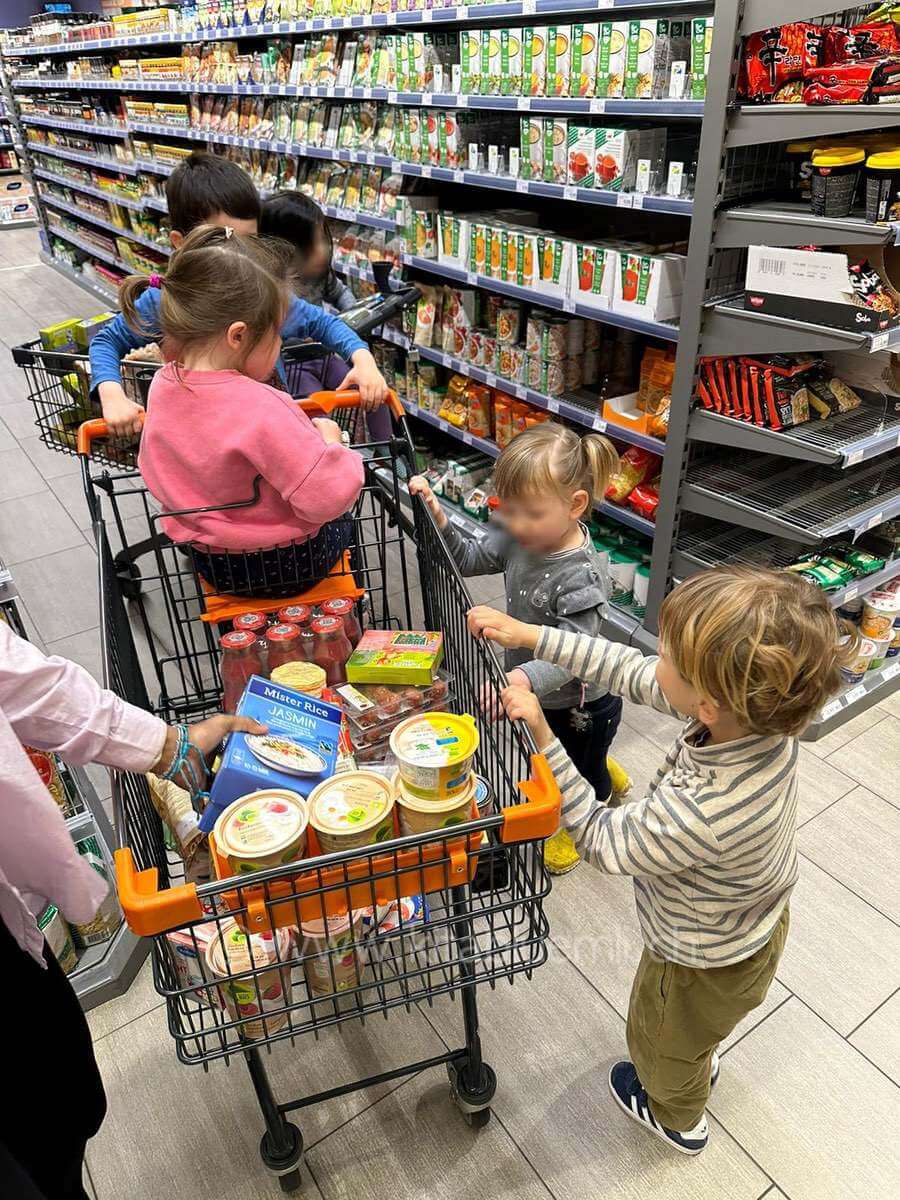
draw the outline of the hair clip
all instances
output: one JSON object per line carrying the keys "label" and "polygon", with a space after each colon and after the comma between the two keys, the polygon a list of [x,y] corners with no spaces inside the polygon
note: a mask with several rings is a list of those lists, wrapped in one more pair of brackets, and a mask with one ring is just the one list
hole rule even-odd
{"label": "hair clip", "polygon": [[224,229],[225,239],[230,240],[234,233],[234,228],[230,226],[225,226]]}
{"label": "hair clip", "polygon": [[163,281],[163,277],[157,273],[153,273],[149,275],[148,284],[151,287],[161,288]]}

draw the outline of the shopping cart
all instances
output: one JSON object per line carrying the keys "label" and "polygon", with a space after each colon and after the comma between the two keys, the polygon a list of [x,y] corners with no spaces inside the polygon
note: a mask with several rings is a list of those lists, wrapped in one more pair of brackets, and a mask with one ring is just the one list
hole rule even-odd
{"label": "shopping cart", "polygon": [[[247,875],[233,876],[210,838],[210,864],[196,858],[185,863],[169,852],[146,777],[116,773],[112,798],[121,846],[116,855],[119,895],[131,930],[151,938],[154,986],[164,998],[178,1058],[187,1064],[244,1058],[266,1127],[259,1147],[263,1162],[290,1192],[299,1186],[303,1139],[288,1115],[305,1107],[437,1066],[446,1068],[453,1098],[472,1127],[487,1123],[497,1079],[481,1055],[476,986],[528,976],[545,961],[548,929],[543,903],[550,888],[542,857],[542,840],[557,828],[560,798],[554,779],[524,727],[483,723],[476,767],[496,800],[482,813],[473,807],[469,821],[444,829],[391,839],[374,846],[323,854],[314,831],[308,831],[307,859]],[[94,424],[82,432],[83,464],[99,558],[105,683],[127,699],[171,718],[195,718],[220,707],[221,684],[207,606],[220,598],[200,589],[188,598],[189,571],[175,549],[158,546],[156,586],[145,586],[137,606],[143,647],[137,647],[109,544],[101,503],[114,511],[139,492],[139,478],[90,459],[90,443],[103,430]],[[282,1103],[273,1096],[261,1050],[311,1032],[316,1036],[347,1022],[432,1003],[441,995],[459,997],[464,1021],[460,1048]],[[367,624],[413,626],[405,559],[410,545],[399,522],[400,460],[411,454],[408,432],[394,397],[398,426],[389,444],[364,447],[367,463],[352,573]],[[465,625],[470,598],[430,514],[418,498],[414,501],[415,551],[424,599],[424,627],[443,631],[452,710],[478,712],[484,689],[503,686],[503,673],[490,645],[470,639]],[[172,635],[180,642],[174,655],[159,646],[146,662],[162,615],[161,636]],[[150,537],[158,523],[148,507]]]}

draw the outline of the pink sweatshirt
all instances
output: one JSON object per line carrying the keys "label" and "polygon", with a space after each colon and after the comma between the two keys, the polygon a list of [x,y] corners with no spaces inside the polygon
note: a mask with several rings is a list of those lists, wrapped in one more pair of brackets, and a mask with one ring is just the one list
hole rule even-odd
{"label": "pink sweatshirt", "polygon": [[57,751],[66,762],[78,765],[94,762],[136,772],[146,772],[160,759],[167,730],[162,720],[130,705],[102,687],[81,667],[60,657],[46,657],[37,648],[15,635],[6,623],[0,621],[0,918],[21,947],[42,963],[43,940],[34,918],[52,901],[67,919],[81,924],[90,921],[109,889],[103,880],[77,852],[60,811],[23,750],[22,743],[41,749]]}
{"label": "pink sweatshirt", "polygon": [[[314,536],[322,526],[346,512],[358,496],[365,478],[362,456],[339,445],[325,443],[313,424],[288,394],[233,371],[189,371],[169,363],[156,373],[149,392],[148,413],[141,439],[138,465],[149,490],[166,511],[213,506],[220,511],[162,518],[161,525],[176,543],[195,542],[221,552],[265,549]],[[245,508],[221,511],[221,505],[252,499],[254,478],[261,476],[259,502]]]}

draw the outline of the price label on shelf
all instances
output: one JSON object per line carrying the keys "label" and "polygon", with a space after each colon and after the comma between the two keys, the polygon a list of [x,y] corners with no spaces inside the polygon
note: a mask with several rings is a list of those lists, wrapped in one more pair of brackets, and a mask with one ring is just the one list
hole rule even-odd
{"label": "price label on shelf", "polygon": [[423,91],[421,94],[421,104],[424,106],[430,106],[433,101],[433,95],[430,91],[428,92]]}
{"label": "price label on shelf", "polygon": [[590,112],[594,114],[601,114],[605,112],[606,106],[606,102],[604,98],[591,98],[589,106]]}
{"label": "price label on shelf", "polygon": [[636,209],[643,209],[645,197],[643,193],[635,193],[632,197],[632,207]]}
{"label": "price label on shelf", "polygon": [[465,179],[465,175],[463,170],[459,169],[455,169],[453,172],[453,181],[459,183],[463,183]]}
{"label": "price label on shelf", "polygon": [[462,432],[462,439],[464,443],[468,445],[472,445],[472,434],[467,430]]}
{"label": "price label on shelf", "polygon": [[521,111],[526,111],[530,110],[531,104],[531,98],[527,96],[520,96],[517,100],[517,109]]}
{"label": "price label on shelf", "polygon": [[547,410],[554,414],[558,414],[561,409],[557,400],[553,398],[547,398]]}
{"label": "price label on shelf", "polygon": [[890,334],[886,332],[871,336],[871,352],[877,352],[882,350],[887,347],[890,339]]}
{"label": "price label on shelf", "polygon": [[843,699],[839,698],[830,702],[823,707],[820,713],[820,720],[825,721],[836,715],[841,709],[843,705]]}
{"label": "price label on shelf", "polygon": [[522,15],[533,15],[537,12],[536,4],[536,0],[522,0]]}
{"label": "price label on shelf", "polygon": [[900,659],[898,659],[883,668],[882,677],[885,680],[889,680],[900,674]]}
{"label": "price label on shelf", "polygon": [[526,387],[520,384],[514,384],[513,390],[516,397],[523,400],[527,398],[528,392]]}
{"label": "price label on shelf", "polygon": [[864,456],[864,450],[857,450],[848,455],[846,459],[846,465],[851,466],[855,465],[862,461]]}
{"label": "price label on shelf", "polygon": [[495,374],[491,372],[485,372],[484,379],[487,386],[492,387],[496,387],[497,383],[497,378]]}
{"label": "price label on shelf", "polygon": [[431,22],[433,18],[432,9],[423,9],[421,15],[421,22],[426,23]]}
{"label": "price label on shelf", "polygon": [[845,693],[843,699],[847,705],[855,703],[863,698],[866,694],[867,690],[864,684],[860,684],[849,690]]}
{"label": "price label on shelf", "polygon": [[564,199],[572,201],[577,200],[577,187],[573,185],[565,185],[563,189],[563,195]]}
{"label": "price label on shelf", "polygon": [[422,177],[426,178],[430,178],[432,173],[431,165],[423,165],[421,168],[421,173]]}
{"label": "price label on shelf", "polygon": [[517,179],[515,189],[517,193],[527,193],[529,190],[529,181],[522,179]]}
{"label": "price label on shelf", "polygon": [[562,310],[568,313],[574,313],[576,310],[575,302],[569,298],[564,298],[561,305]]}
{"label": "price label on shelf", "polygon": [[438,425],[442,432],[447,432],[449,428],[447,421],[439,417]]}
{"label": "price label on shelf", "polygon": [[864,528],[867,531],[884,522],[884,516],[883,512],[878,512],[867,522]]}
{"label": "price label on shelf", "polygon": [[843,603],[846,603],[856,598],[859,592],[859,586],[853,586],[855,587],[848,588],[845,593],[843,599]]}
{"label": "price label on shelf", "polygon": [[629,193],[620,193],[617,197],[617,207],[624,208],[633,208],[633,196]]}
{"label": "price label on shelf", "polygon": [[607,427],[607,423],[603,418],[598,415],[595,415],[592,422],[592,427],[595,431],[604,432]]}
{"label": "price label on shelf", "polygon": [[395,91],[389,91],[387,99],[389,104],[396,104],[398,101],[398,93]]}
{"label": "price label on shelf", "polygon": [[468,271],[466,273],[466,281],[468,285],[473,286],[477,284],[478,277],[476,273]]}

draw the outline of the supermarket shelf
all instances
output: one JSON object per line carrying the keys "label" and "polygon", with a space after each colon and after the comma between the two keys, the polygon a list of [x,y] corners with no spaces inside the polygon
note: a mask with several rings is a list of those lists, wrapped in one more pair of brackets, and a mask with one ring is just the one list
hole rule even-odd
{"label": "supermarket shelf", "polygon": [[144,159],[136,159],[135,164],[138,172],[147,172],[161,175],[166,177],[172,173],[175,168],[166,164]]}
{"label": "supermarket shelf", "polygon": [[507,283],[432,260],[404,254],[401,259],[406,266],[446,279],[450,279],[475,287],[479,287],[532,304],[573,314],[582,317],[670,341],[676,341],[678,337],[678,326],[672,323],[645,321],[627,316],[608,309],[597,309],[557,297],[544,295],[534,290]]}
{"label": "supermarket shelf", "polygon": [[719,248],[746,247],[753,245],[896,245],[900,236],[900,222],[879,225],[867,222],[863,214],[843,219],[818,217],[811,213],[809,203],[787,203],[762,202],[721,211],[718,216],[715,243]]}
{"label": "supermarket shelf", "polygon": [[151,195],[144,196],[143,204],[144,208],[149,208],[164,214],[168,214],[167,200],[163,197],[159,197]]}
{"label": "supermarket shelf", "polygon": [[108,126],[93,121],[77,120],[70,120],[60,117],[26,113],[21,114],[20,118],[23,124],[65,129],[111,137],[124,138],[128,137],[128,129],[123,125]]}
{"label": "supermarket shelf", "polygon": [[800,459],[809,462],[849,467],[896,449],[900,444],[900,403],[867,394],[863,406],[821,421],[814,418],[798,426],[779,431],[771,430],[700,408],[693,409],[688,435],[695,440],[746,450]]}
{"label": "supermarket shelf", "polygon": [[6,168],[0,168],[0,177],[5,176],[21,173],[19,167],[10,167]]}
{"label": "supermarket shelf", "polygon": [[714,303],[708,307],[702,335],[702,353],[707,356],[753,354],[799,353],[814,350],[866,350],[871,352],[900,349],[900,327],[876,334],[860,333],[744,309],[742,296]]}
{"label": "supermarket shelf", "polygon": [[[725,528],[712,532],[707,525],[700,529],[681,533],[673,558],[673,574],[683,578],[722,563],[776,569],[783,569],[800,558],[803,552],[796,542],[781,538],[774,538],[740,528]],[[841,588],[825,593],[834,608],[877,589],[900,573],[900,557],[888,561],[882,569],[857,579]]]}
{"label": "supermarket shelf", "polygon": [[472,365],[464,360],[435,349],[422,347],[413,344],[409,347],[422,358],[442,365],[458,373],[472,378],[491,387],[499,387],[535,407],[567,419],[587,428],[607,433],[610,437],[648,449],[660,455],[664,453],[665,443],[658,439],[637,433],[612,423],[607,423],[600,414],[577,403],[577,397],[550,397],[525,386],[508,380],[497,374]]}
{"label": "supermarket shelf", "polygon": [[900,457],[869,462],[847,469],[791,462],[768,455],[734,452],[727,459],[698,462],[689,474],[683,490],[683,507],[688,511],[812,546],[842,534],[858,534],[900,514]]}
{"label": "supermarket shelf", "polygon": [[0,142],[0,150],[12,149],[16,148],[15,143],[11,141],[7,141],[5,142]]}
{"label": "supermarket shelf", "polygon": [[892,695],[900,685],[900,658],[894,657],[887,660],[881,668],[868,671],[861,682],[850,687],[823,707],[819,715],[802,735],[802,740],[815,741]]}
{"label": "supermarket shelf", "polygon": [[58,259],[51,254],[41,251],[39,255],[41,261],[80,286],[99,298],[105,304],[117,307],[118,301],[116,293],[112,288],[107,288],[84,277],[82,273],[75,270],[68,264]]}
{"label": "supermarket shelf", "polygon": [[109,169],[119,174],[127,174],[134,175],[138,174],[139,168],[136,163],[129,163],[112,160],[99,159],[96,154],[92,155],[72,151],[62,147],[50,146],[43,143],[30,141],[26,143],[29,150],[38,153],[83,164],[95,169],[107,169],[105,164],[109,162]]}
{"label": "supermarket shelf", "polygon": [[158,244],[150,239],[116,225],[85,210],[57,199],[51,195],[39,194],[40,198],[44,203],[113,233],[168,257],[171,252],[168,246]]}
{"label": "supermarket shelf", "polygon": [[369,227],[395,232],[397,228],[397,222],[396,218],[381,216],[364,211],[348,209],[331,205],[323,204],[319,206],[326,215],[336,220],[363,225]]}
{"label": "supermarket shelf", "polygon": [[144,205],[140,202],[121,197],[114,193],[78,181],[66,176],[47,171],[42,168],[34,168],[32,173],[35,177],[47,180],[99,198],[109,202],[113,202],[134,210],[140,211]]}
{"label": "supermarket shelf", "polygon": [[9,221],[0,222],[0,230],[7,229],[14,229],[33,228],[38,225],[38,221],[32,217],[27,219],[17,220],[14,219]]}
{"label": "supermarket shelf", "polygon": [[51,224],[48,220],[48,229],[49,233],[77,246],[99,260],[127,274],[134,273],[134,269],[116,256],[107,252],[91,243],[88,239],[82,238],[68,230]]}
{"label": "supermarket shelf", "polygon": [[844,136],[868,130],[881,130],[895,123],[900,115],[892,105],[845,104],[810,106],[803,104],[762,104],[760,105],[737,105],[734,109],[725,141],[726,148],[795,140],[808,137],[835,134]]}
{"label": "supermarket shelf", "polygon": [[[496,3],[438,8],[408,12],[381,13],[244,25],[210,30],[180,31],[77,41],[41,46],[31,46],[7,51],[7,57],[18,58],[54,56],[91,50],[255,37],[350,29],[416,26],[428,23],[439,24],[490,22],[526,17],[593,15],[599,6],[595,0],[516,0],[502,0]],[[621,11],[655,9],[659,7],[658,0],[607,0],[600,7]],[[666,9],[692,11],[710,7],[711,0],[671,0]]]}
{"label": "supermarket shelf", "polygon": [[[500,449],[494,442],[477,436],[466,430],[459,429],[438,416],[404,399],[403,404],[409,414],[437,428],[442,432],[456,438],[465,444],[479,450],[493,458],[499,457]],[[597,507],[598,512],[651,538],[654,532],[653,523],[622,507],[603,501]]]}

